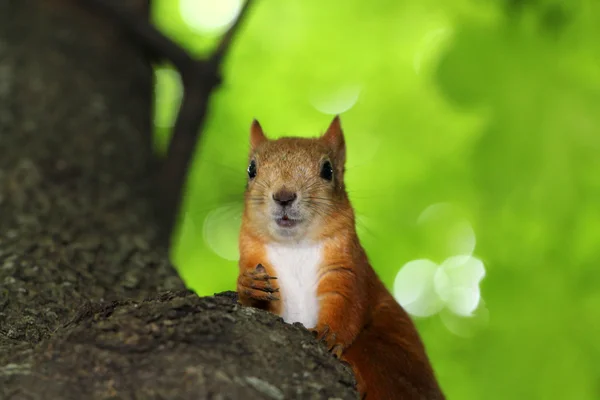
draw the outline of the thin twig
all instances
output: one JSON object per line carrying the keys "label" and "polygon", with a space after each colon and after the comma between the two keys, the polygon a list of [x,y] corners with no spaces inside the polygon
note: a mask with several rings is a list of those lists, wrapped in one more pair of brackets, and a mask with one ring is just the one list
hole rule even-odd
{"label": "thin twig", "polygon": [[248,10],[253,0],[247,0],[242,7],[237,18],[232,25],[223,36],[221,40],[211,56],[210,60],[211,64],[218,66],[221,64],[224,57],[233,40],[239,29],[245,17],[248,13]]}

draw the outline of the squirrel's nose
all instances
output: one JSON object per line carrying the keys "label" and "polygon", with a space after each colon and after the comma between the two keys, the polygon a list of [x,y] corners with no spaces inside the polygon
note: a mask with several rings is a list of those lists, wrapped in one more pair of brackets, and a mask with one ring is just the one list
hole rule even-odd
{"label": "squirrel's nose", "polygon": [[297,197],[297,193],[289,191],[284,189],[279,191],[274,194],[273,195],[273,200],[278,204],[282,206],[286,206],[291,204]]}

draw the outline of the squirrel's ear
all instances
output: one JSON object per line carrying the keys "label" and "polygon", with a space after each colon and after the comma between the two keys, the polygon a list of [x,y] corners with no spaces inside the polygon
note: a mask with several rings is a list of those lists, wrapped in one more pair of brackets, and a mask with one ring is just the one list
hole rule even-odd
{"label": "squirrel's ear", "polygon": [[258,120],[254,119],[251,126],[250,133],[250,145],[252,149],[256,148],[259,145],[265,141],[267,141],[267,139]]}
{"label": "squirrel's ear", "polygon": [[336,115],[323,136],[322,139],[326,141],[332,148],[338,156],[343,157],[345,156],[345,141],[339,115]]}

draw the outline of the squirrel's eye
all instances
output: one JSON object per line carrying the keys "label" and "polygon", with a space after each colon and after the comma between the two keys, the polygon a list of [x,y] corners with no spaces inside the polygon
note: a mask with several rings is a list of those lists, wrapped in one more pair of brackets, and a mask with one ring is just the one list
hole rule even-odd
{"label": "squirrel's eye", "polygon": [[254,160],[252,160],[249,165],[247,170],[248,176],[251,179],[255,178],[257,172],[256,168],[256,164]]}
{"label": "squirrel's eye", "polygon": [[325,161],[322,166],[321,168],[320,177],[330,182],[333,178],[333,169],[331,164],[329,161]]}

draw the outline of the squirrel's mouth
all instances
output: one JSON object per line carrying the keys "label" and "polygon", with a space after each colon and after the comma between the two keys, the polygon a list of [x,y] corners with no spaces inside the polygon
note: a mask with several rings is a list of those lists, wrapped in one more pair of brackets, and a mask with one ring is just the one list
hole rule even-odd
{"label": "squirrel's mouth", "polygon": [[279,227],[287,228],[291,228],[297,225],[299,221],[299,220],[289,218],[289,216],[285,215],[282,216],[282,217],[274,219]]}

